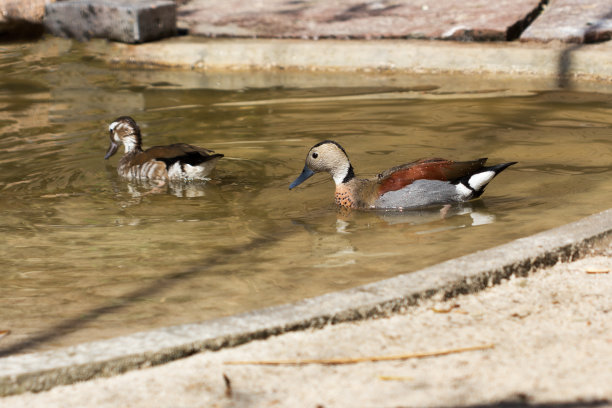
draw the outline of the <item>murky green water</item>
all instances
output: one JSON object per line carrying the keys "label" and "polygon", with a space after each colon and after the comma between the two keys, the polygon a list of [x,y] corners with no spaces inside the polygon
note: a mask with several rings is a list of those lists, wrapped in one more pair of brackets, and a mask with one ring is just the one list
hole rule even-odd
{"label": "murky green water", "polygon": [[[230,91],[192,88],[166,80],[158,71],[114,70],[83,56],[69,41],[0,46],[0,329],[13,331],[0,341],[0,354],[50,348],[157,327],[204,320],[347,288],[404,273],[566,223],[611,207],[612,95],[559,92],[539,92],[509,97],[504,92],[448,95],[428,81],[419,92],[373,88],[243,89]],[[482,199],[452,211],[445,219],[436,211],[399,214],[339,213],[333,203],[333,184],[328,175],[318,175],[292,192],[287,186],[300,172],[309,146],[328,137],[339,141],[347,150],[359,175],[374,175],[384,168],[425,156],[441,156],[461,160],[489,157],[489,162],[520,161],[493,181]],[[172,186],[165,193],[155,194],[145,185],[132,185],[116,176],[117,157],[104,162],[108,124],[119,115],[133,115],[143,129],[145,147],[182,141],[210,148],[226,154],[209,182]],[[214,79],[202,76],[200,83],[223,89]],[[171,73],[168,78],[182,78],[181,73]]]}

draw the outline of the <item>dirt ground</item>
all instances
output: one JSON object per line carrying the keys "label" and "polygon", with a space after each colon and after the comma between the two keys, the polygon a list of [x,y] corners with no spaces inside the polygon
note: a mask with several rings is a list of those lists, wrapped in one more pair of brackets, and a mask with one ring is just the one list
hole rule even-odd
{"label": "dirt ground", "polygon": [[[588,258],[538,271],[526,278],[515,278],[476,294],[460,296],[449,301],[431,300],[400,315],[389,318],[328,326],[324,329],[291,333],[216,352],[206,352],[161,366],[130,372],[123,375],[60,387],[38,394],[25,394],[1,399],[2,407],[264,407],[287,406],[312,407],[481,406],[537,404],[573,406],[612,406],[612,248],[607,248]],[[421,358],[335,365],[318,364],[265,366],[249,364],[239,365],[226,364],[233,361],[322,359],[389,356],[455,349],[474,346],[493,346],[485,349]]]}

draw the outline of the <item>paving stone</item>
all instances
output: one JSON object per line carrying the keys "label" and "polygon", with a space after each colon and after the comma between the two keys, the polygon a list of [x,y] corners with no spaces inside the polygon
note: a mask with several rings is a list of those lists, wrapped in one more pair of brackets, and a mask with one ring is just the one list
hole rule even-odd
{"label": "paving stone", "polygon": [[45,10],[45,5],[53,2],[56,0],[0,0],[0,36],[9,38],[20,37],[33,37],[42,34],[43,30],[42,22]]}
{"label": "paving stone", "polygon": [[139,43],[171,36],[176,33],[176,6],[173,1],[159,0],[146,1],[138,0],[127,1],[115,0],[76,0],[56,3],[47,5],[44,21],[46,29],[54,35],[85,40],[95,37],[109,39],[129,43]]}
{"label": "paving stone", "polygon": [[543,12],[531,26],[524,31],[520,38],[523,41],[541,41],[546,42],[554,40],[560,40],[565,42],[584,43],[606,41],[612,38],[612,2],[608,0],[556,0],[546,7]]}
{"label": "paving stone", "polygon": [[500,0],[493,2],[486,0],[378,0],[373,1],[355,0],[302,1],[266,0],[251,2],[240,0],[228,0],[221,2],[209,0],[192,0],[178,9],[179,27],[188,29],[192,35],[211,36],[285,38],[412,38],[496,41],[515,40],[527,25],[539,12],[540,0]]}

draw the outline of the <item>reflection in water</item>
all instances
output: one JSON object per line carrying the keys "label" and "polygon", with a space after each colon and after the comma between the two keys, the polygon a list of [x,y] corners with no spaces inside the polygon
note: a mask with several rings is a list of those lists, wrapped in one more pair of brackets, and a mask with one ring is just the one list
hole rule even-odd
{"label": "reflection in water", "polygon": [[380,217],[389,224],[399,224],[406,223],[412,225],[417,225],[429,223],[445,222],[447,223],[458,222],[461,227],[483,225],[495,222],[495,216],[487,211],[486,204],[481,200],[471,202],[461,203],[453,205],[436,206],[436,207],[414,210],[378,212]]}
{"label": "reflection in water", "polygon": [[149,194],[171,194],[177,197],[182,198],[182,197],[189,198],[204,197],[206,194],[207,184],[207,180],[178,181],[174,180],[163,182],[147,180],[132,180],[130,181],[125,181],[129,194],[134,198],[141,198]]}
{"label": "reflection in water", "polygon": [[[229,91],[183,87],[163,78],[165,71],[115,70],[84,59],[77,44],[61,41],[47,44],[9,46],[0,51],[0,256],[3,262],[0,278],[0,330],[12,330],[0,343],[0,354],[49,348],[166,325],[192,322],[287,302],[390,277],[578,219],[608,207],[612,199],[610,180],[612,96],[561,92],[499,93],[457,94],[435,84],[415,92],[404,89],[272,88]],[[303,165],[303,151],[321,140],[333,138],[349,149],[365,176],[374,176],[379,169],[425,157],[441,156],[459,160],[487,156],[491,162],[516,159],[520,163],[499,175],[483,199],[461,205],[406,212],[367,211],[344,213],[333,206],[333,182],[325,177],[304,183],[301,190],[290,193],[286,188]],[[182,142],[208,146],[227,155],[208,181],[160,186],[123,181],[116,174],[116,160],[103,161],[108,139],[108,122],[120,115],[132,115],[141,124],[151,146]],[[212,80],[200,74],[184,73],[195,85]]]}
{"label": "reflection in water", "polygon": [[[418,234],[431,234],[461,228],[490,224],[495,221],[495,215],[486,210],[486,206],[481,200],[471,203],[464,203],[433,208],[428,208],[417,210],[391,211],[368,211],[389,225],[399,225],[403,224],[416,225],[426,225],[427,229],[414,232]],[[312,248],[312,257],[319,260],[313,267],[336,268],[356,264],[359,257],[383,257],[396,254],[396,249],[391,245],[386,253],[370,253],[358,250],[352,245],[350,237],[351,231],[351,223],[356,221],[351,219],[351,214],[354,210],[339,208],[338,213],[338,218],[336,222],[336,234],[323,233],[317,232],[316,224],[309,225],[301,223],[304,228],[314,237],[315,243]]]}

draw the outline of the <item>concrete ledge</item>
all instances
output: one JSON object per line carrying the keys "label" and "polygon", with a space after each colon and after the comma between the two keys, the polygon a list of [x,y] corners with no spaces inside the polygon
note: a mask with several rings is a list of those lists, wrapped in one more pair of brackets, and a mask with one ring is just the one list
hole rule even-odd
{"label": "concrete ledge", "polygon": [[0,359],[0,395],[4,396],[29,391],[41,391],[63,384],[116,374],[142,367],[164,363],[202,351],[234,346],[285,332],[355,320],[384,316],[403,311],[422,300],[436,294],[445,298],[477,291],[497,283],[512,275],[525,275],[536,269],[552,265],[560,261],[575,259],[588,251],[591,245],[612,235],[612,209],[573,223],[487,250],[478,252],[411,273],[352,289],[325,295],[290,304],[200,323],[164,328],[108,340],[83,344],[56,351],[15,356]]}
{"label": "concrete ledge", "polygon": [[134,46],[119,44],[92,44],[88,46],[90,52],[109,63],[155,67],[172,67],[206,72],[267,70],[272,71],[298,70],[303,71],[399,73],[436,74],[440,73],[485,74],[501,74],[549,78],[593,80],[612,82],[612,42],[588,45],[566,45],[558,43],[541,44],[531,43],[462,43],[438,41],[408,40],[353,40],[349,41],[331,40],[312,41],[294,40],[247,40],[243,39],[225,40],[208,40],[189,37],[179,37],[151,44]]}
{"label": "concrete ledge", "polygon": [[45,11],[44,23],[46,30],[57,36],[77,39],[83,41],[92,38],[104,38],[129,43],[139,43],[172,36],[176,33],[176,6],[174,2],[162,0],[142,1],[92,0],[76,0],[47,4]]}

